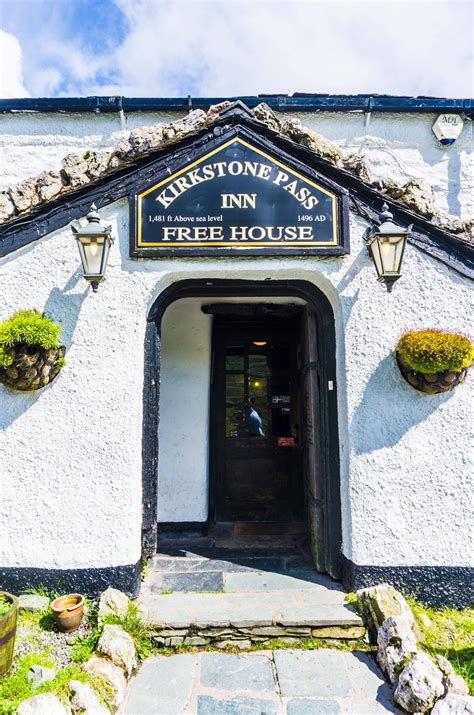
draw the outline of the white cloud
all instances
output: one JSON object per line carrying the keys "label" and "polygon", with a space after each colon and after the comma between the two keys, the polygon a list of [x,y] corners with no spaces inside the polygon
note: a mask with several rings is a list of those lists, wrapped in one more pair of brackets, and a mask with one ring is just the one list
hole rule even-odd
{"label": "white cloud", "polygon": [[0,63],[2,70],[0,81],[0,97],[5,98],[18,98],[31,96],[23,84],[22,54],[22,50],[19,42],[15,35],[0,30]]}
{"label": "white cloud", "polygon": [[470,43],[470,21],[473,9],[470,3],[453,1],[377,2],[311,2],[294,0],[267,2],[263,0],[219,0],[212,2],[169,0],[114,0],[128,19],[130,31],[124,42],[113,55],[112,63],[120,79],[107,87],[109,92],[127,95],[170,96],[188,94],[206,96],[223,96],[281,92],[424,94],[451,96],[471,96],[472,54]]}
{"label": "white cloud", "polygon": [[[465,0],[179,0],[102,0],[109,8],[109,24],[104,28],[105,46],[98,31],[97,46],[85,41],[85,34],[90,39],[92,15],[88,15],[88,25],[68,16],[66,10],[72,7],[57,0],[47,0],[48,14],[38,14],[38,31],[22,35],[18,27],[25,33],[26,10],[46,0],[33,0],[26,5],[12,2],[9,29],[22,38],[25,54],[24,66],[29,90],[37,96],[116,94],[128,96],[227,96],[266,93],[373,93],[469,97],[472,92],[472,61],[471,30],[474,4]],[[17,48],[6,58],[20,69],[4,72],[7,82],[16,75],[21,86],[21,51],[15,37],[9,34]],[[118,14],[111,2],[119,8],[126,21],[120,31],[116,28]]]}

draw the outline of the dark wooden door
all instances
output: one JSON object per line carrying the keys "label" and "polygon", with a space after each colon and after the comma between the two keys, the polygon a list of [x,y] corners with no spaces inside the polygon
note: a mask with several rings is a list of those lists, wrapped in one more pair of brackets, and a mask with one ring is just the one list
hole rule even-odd
{"label": "dark wooden door", "polygon": [[299,438],[300,422],[300,381],[298,365],[299,335],[299,321],[294,319],[232,321],[216,317],[213,331],[212,410],[211,457],[215,520],[221,522],[252,522],[285,523],[303,520],[303,481]]}

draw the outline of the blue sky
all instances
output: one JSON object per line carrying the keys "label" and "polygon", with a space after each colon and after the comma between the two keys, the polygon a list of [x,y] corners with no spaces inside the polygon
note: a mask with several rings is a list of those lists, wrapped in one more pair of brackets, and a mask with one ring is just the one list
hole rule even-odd
{"label": "blue sky", "polygon": [[376,93],[470,97],[473,93],[473,49],[472,45],[473,3],[454,0],[360,0],[328,2],[313,0],[133,0],[0,0],[0,48],[3,71],[0,86],[0,96],[68,96],[122,94],[128,96],[223,96],[279,92]]}

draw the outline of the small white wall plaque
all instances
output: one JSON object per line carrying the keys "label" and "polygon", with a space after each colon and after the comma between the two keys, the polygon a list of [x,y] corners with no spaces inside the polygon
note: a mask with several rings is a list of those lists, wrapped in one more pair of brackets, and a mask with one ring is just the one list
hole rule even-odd
{"label": "small white wall plaque", "polygon": [[442,145],[449,145],[454,143],[461,134],[463,127],[463,118],[458,114],[448,113],[439,115],[432,128],[433,132]]}

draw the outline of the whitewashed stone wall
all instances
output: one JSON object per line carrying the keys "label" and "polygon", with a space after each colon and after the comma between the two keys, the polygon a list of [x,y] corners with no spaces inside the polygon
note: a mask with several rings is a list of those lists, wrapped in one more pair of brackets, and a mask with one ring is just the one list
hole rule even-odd
{"label": "whitewashed stone wall", "polygon": [[[451,147],[443,147],[434,137],[431,128],[438,115],[414,113],[373,113],[369,116],[359,112],[338,113],[323,112],[297,114],[304,125],[339,145],[347,153],[361,153],[367,157],[374,178],[390,178],[402,184],[414,178],[424,180],[434,188],[437,210],[468,219],[474,215],[474,160],[472,136],[472,122],[467,118],[460,138]],[[62,158],[68,153],[81,150],[111,148],[122,138],[135,128],[178,119],[180,115],[167,113],[65,114],[35,114],[20,111],[19,113],[0,115],[0,150],[5,158],[0,179],[0,190],[47,169],[60,170]],[[283,114],[282,119],[291,115]]]}
{"label": "whitewashed stone wall", "polygon": [[[311,281],[326,293],[334,309],[337,333],[338,392],[342,472],[341,483],[344,553],[356,563],[375,565],[468,565],[472,551],[469,448],[473,377],[452,393],[431,396],[419,394],[401,379],[391,353],[399,334],[408,328],[439,327],[468,333],[473,284],[444,265],[409,247],[406,252],[403,276],[390,296],[377,282],[361,238],[367,224],[356,216],[351,216],[351,255],[337,258],[233,258],[184,260],[132,261],[128,255],[128,208],[125,200],[101,209],[102,220],[112,223],[117,240],[111,251],[107,281],[93,296],[80,275],[77,247],[68,227],[0,261],[1,320],[19,308],[38,306],[63,324],[63,340],[67,347],[67,366],[53,384],[35,395],[14,393],[0,385],[0,462],[2,466],[2,494],[0,516],[1,546],[0,563],[5,566],[74,568],[135,563],[140,557],[143,352],[146,317],[155,297],[173,282],[192,277],[264,280],[273,277]],[[207,405],[202,400],[202,426],[207,429]],[[207,478],[203,470],[192,477],[197,485]],[[198,372],[187,375],[191,383],[201,378]],[[189,510],[189,519],[195,521],[197,512]]]}

